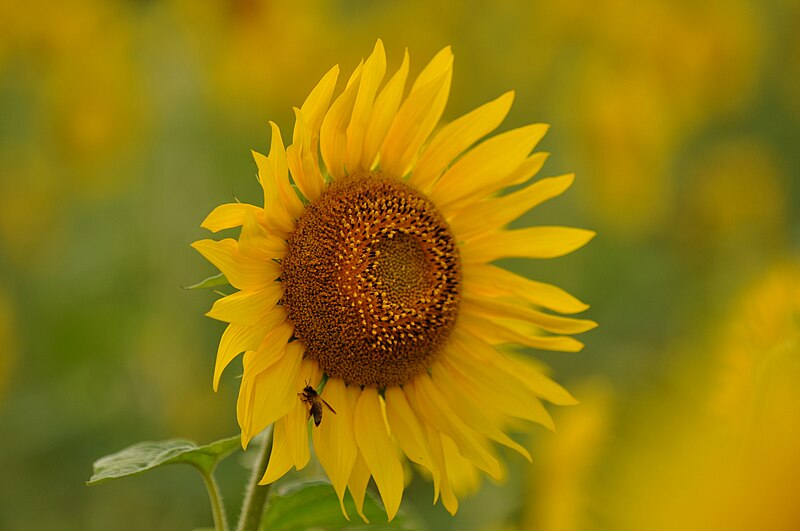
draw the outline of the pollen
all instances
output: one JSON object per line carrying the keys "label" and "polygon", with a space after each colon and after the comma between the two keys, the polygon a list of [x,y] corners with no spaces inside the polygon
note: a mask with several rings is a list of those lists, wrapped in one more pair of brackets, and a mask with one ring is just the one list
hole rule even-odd
{"label": "pollen", "polygon": [[329,376],[343,378],[347,383],[380,388],[407,383],[429,368],[444,346],[457,317],[461,287],[461,265],[456,242],[445,220],[432,203],[419,192],[402,181],[375,173],[360,172],[336,181],[316,200],[307,206],[288,242],[288,251],[282,261],[282,275],[285,291],[282,301],[295,328],[295,337],[306,344],[306,356],[317,361]]}

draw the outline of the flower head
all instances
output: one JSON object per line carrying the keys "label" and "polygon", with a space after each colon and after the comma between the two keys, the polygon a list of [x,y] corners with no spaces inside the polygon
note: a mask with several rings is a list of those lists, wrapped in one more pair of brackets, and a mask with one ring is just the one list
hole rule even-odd
{"label": "flower head", "polygon": [[[431,473],[435,502],[440,494],[447,510],[455,514],[464,483],[474,483],[478,469],[497,479],[503,474],[492,441],[514,449],[529,459],[528,452],[503,431],[517,418],[549,426],[553,423],[540,400],[569,405],[575,399],[523,357],[499,351],[498,345],[512,344],[549,350],[576,351],[583,345],[568,335],[592,329],[596,323],[547,313],[572,314],[588,307],[557,287],[519,276],[490,263],[504,257],[547,258],[564,255],[586,244],[593,232],[557,226],[507,230],[503,227],[533,207],[563,192],[572,183],[573,175],[542,179],[505,195],[508,186],[527,184],[545,162],[545,153],[530,154],[548,128],[541,124],[517,128],[474,145],[498,126],[510,109],[514,93],[505,94],[434,132],[449,96],[453,55],[448,47],[439,52],[421,72],[404,98],[409,56],[381,88],[387,64],[380,40],[369,58],[355,69],[342,93],[331,102],[339,68],[328,71],[296,114],[292,144],[285,149],[278,127],[273,123],[269,157],[254,153],[264,194],[264,208],[238,202],[219,206],[201,225],[213,231],[241,227],[239,239],[201,240],[193,244],[239,291],[216,301],[208,316],[230,323],[220,341],[214,377],[215,390],[223,369],[243,351],[243,374],[237,408],[243,444],[274,422],[273,450],[262,483],[274,482],[292,468],[302,469],[310,459],[308,440],[310,410],[317,407],[321,417],[311,431],[315,451],[341,501],[349,488],[360,513],[369,477],[374,478],[390,519],[397,513],[403,491],[403,456]],[[327,407],[316,402],[316,391]]]}

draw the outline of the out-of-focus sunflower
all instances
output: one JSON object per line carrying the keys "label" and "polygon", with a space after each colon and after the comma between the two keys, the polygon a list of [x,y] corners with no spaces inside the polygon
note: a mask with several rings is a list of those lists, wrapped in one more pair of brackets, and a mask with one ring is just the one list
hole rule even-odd
{"label": "out-of-focus sunflower", "polygon": [[527,450],[503,432],[516,418],[553,426],[541,400],[561,405],[575,403],[571,395],[523,359],[500,352],[496,345],[513,344],[548,350],[578,351],[583,345],[568,335],[592,329],[596,323],[547,313],[544,309],[567,315],[585,310],[588,306],[557,287],[519,276],[490,263],[504,257],[547,258],[564,255],[584,245],[595,233],[574,228],[544,227],[504,230],[509,222],[570,186],[573,175],[543,179],[504,195],[506,188],[526,183],[544,164],[546,153],[530,153],[548,129],[542,123],[518,128],[473,145],[499,125],[510,109],[514,93],[507,93],[445,126],[430,138],[449,97],[453,56],[448,46],[428,63],[403,97],[410,62],[407,52],[398,71],[380,88],[387,67],[383,45],[379,40],[371,56],[355,69],[342,93],[331,102],[339,71],[336,66],[325,75],[296,114],[292,143],[287,149],[274,122],[269,157],[254,152],[264,196],[264,208],[238,202],[219,206],[201,224],[212,232],[242,226],[239,239],[201,240],[193,244],[239,291],[216,301],[208,316],[230,323],[220,340],[214,377],[215,390],[223,369],[243,351],[243,373],[237,408],[243,444],[274,422],[273,445],[263,484],[275,481],[293,467],[301,469],[309,462],[307,384],[318,391],[331,408],[313,430],[313,446],[341,501],[348,487],[360,514],[369,477],[374,478],[390,519],[396,515],[404,489],[402,455],[431,473],[435,502],[440,494],[447,511],[455,513],[459,478],[474,477],[478,469],[497,479],[503,474],[491,441],[513,448],[530,460]]}

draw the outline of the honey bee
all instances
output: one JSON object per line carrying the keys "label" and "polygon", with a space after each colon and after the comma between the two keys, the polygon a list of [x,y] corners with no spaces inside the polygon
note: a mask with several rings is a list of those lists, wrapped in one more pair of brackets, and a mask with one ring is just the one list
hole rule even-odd
{"label": "honey bee", "polygon": [[323,404],[334,414],[336,414],[335,410],[320,396],[318,394],[314,388],[307,383],[302,392],[298,394],[302,402],[310,406],[307,419],[313,415],[315,426],[319,426],[322,420]]}

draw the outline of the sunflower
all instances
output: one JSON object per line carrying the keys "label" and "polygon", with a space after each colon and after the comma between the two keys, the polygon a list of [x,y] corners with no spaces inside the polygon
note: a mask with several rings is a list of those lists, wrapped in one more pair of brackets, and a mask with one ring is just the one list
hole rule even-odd
{"label": "sunflower", "polygon": [[[560,405],[575,403],[573,397],[524,357],[499,348],[511,345],[561,351],[578,351],[583,345],[568,335],[592,329],[595,323],[545,312],[572,314],[588,307],[558,287],[525,278],[491,263],[504,257],[549,258],[564,255],[584,245],[595,233],[575,228],[537,227],[509,230],[503,227],[533,207],[563,192],[573,181],[572,174],[528,183],[545,162],[547,153],[530,153],[548,129],[542,123],[521,127],[477,143],[499,125],[510,109],[514,92],[509,92],[435,131],[449,95],[453,57],[449,46],[434,56],[404,95],[410,65],[407,51],[399,68],[381,88],[387,65],[383,45],[378,40],[372,54],[355,69],[342,92],[331,102],[339,71],[336,65],[322,78],[296,113],[292,144],[285,148],[280,131],[273,122],[269,156],[253,152],[264,194],[264,208],[238,202],[215,208],[201,226],[214,232],[241,226],[239,239],[199,240],[192,246],[219,269],[237,291],[216,301],[207,316],[229,323],[218,347],[213,383],[215,391],[224,368],[243,351],[243,373],[236,407],[243,445],[273,423],[273,447],[262,483],[274,482],[292,468],[301,469],[310,461],[309,429],[316,454],[341,501],[349,488],[362,519],[363,500],[370,477],[374,479],[390,520],[396,515],[403,494],[405,458],[428,472],[434,484],[434,504],[440,496],[450,514],[458,510],[457,494],[477,481],[479,470],[498,480],[504,473],[493,442],[512,448],[530,460],[529,452],[504,432],[524,420],[553,427],[541,400]],[[322,417],[309,428],[312,406]]]}

